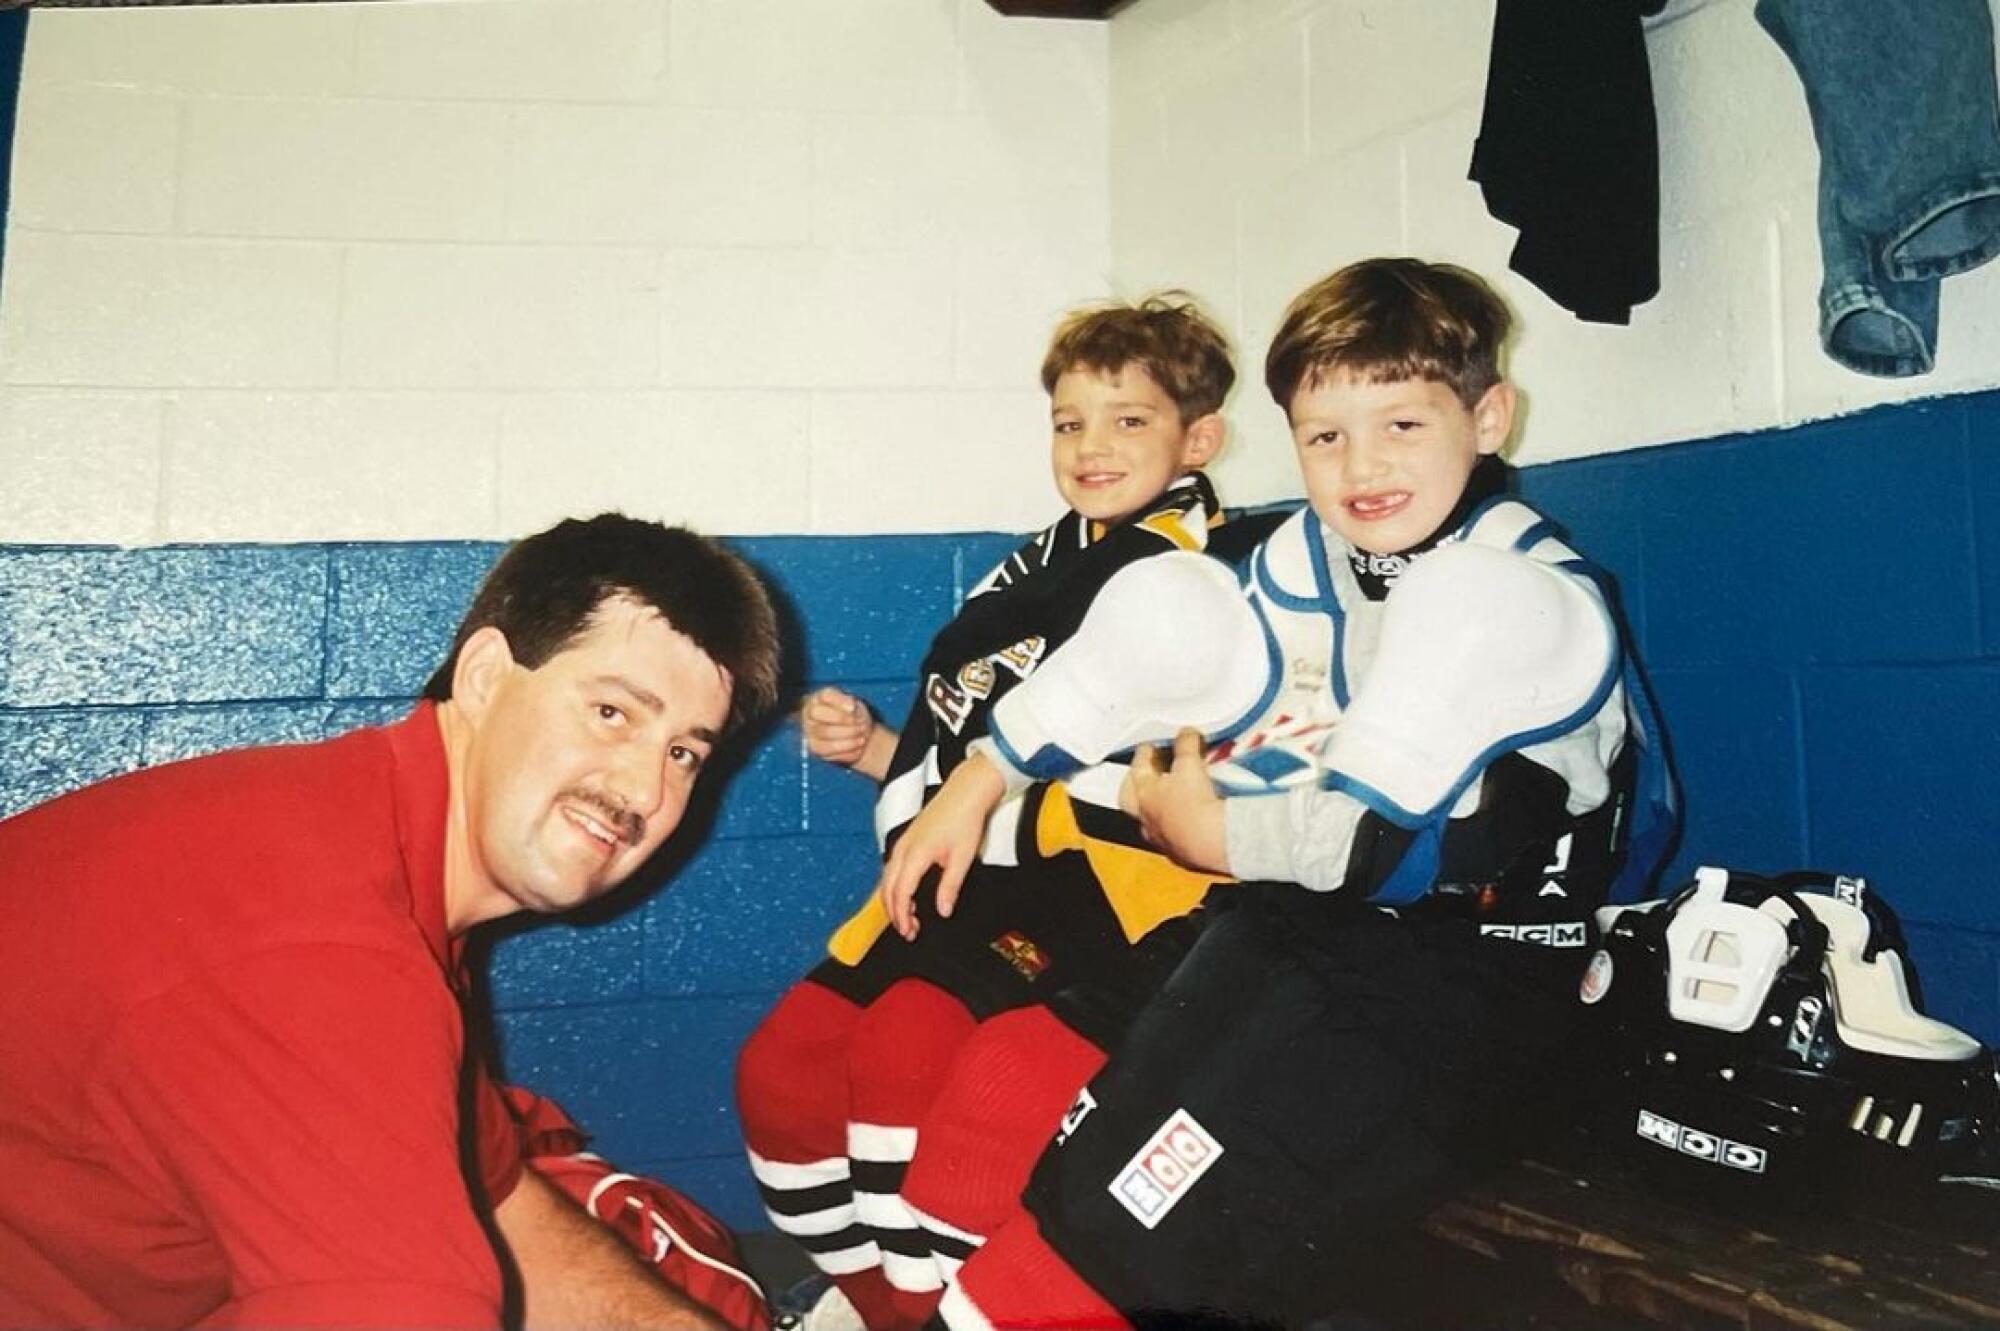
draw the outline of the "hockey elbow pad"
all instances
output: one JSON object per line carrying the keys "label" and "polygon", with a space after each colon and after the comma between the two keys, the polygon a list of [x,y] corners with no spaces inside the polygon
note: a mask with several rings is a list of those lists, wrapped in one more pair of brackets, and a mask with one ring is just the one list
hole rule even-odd
{"label": "hockey elbow pad", "polygon": [[1169,739],[1187,725],[1209,733],[1239,718],[1259,698],[1271,667],[1262,629],[1230,571],[1217,561],[1192,553],[1173,552],[1142,559],[1115,574],[1100,590],[1075,634],[995,706],[989,727],[990,753],[1012,784],[1058,778],[1137,745]]}
{"label": "hockey elbow pad", "polygon": [[1444,811],[1493,756],[1562,734],[1595,714],[1617,682],[1619,662],[1615,629],[1599,595],[1581,579],[1516,552],[1459,544],[1438,550],[1407,572],[1386,603],[1379,649],[1365,682],[1326,745],[1324,785],[1350,792],[1392,823],[1411,828]]}

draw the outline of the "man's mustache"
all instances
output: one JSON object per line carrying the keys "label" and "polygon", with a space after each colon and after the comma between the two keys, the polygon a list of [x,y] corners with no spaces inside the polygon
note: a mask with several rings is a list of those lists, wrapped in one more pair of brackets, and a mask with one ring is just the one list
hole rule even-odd
{"label": "man's mustache", "polygon": [[584,788],[570,788],[563,793],[561,798],[590,808],[626,844],[637,845],[644,839],[646,825],[645,818],[625,807],[622,801],[618,801],[600,792]]}

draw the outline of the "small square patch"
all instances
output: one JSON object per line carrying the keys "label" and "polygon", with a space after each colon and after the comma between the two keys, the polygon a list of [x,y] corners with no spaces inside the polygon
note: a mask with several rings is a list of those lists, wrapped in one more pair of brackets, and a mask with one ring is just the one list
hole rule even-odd
{"label": "small square patch", "polygon": [[1113,1197],[1147,1229],[1154,1229],[1223,1153],[1223,1148],[1186,1109],[1176,1109],[1108,1186]]}

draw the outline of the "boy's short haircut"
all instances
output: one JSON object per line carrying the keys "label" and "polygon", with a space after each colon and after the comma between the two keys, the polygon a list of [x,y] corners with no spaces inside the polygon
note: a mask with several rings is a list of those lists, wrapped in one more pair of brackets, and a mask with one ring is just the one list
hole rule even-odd
{"label": "boy's short haircut", "polygon": [[1226,338],[1186,291],[1170,290],[1150,295],[1135,304],[1119,302],[1084,307],[1070,312],[1056,328],[1041,367],[1041,385],[1051,394],[1060,375],[1077,368],[1111,375],[1129,364],[1139,364],[1177,405],[1184,425],[1219,411],[1236,377]]}
{"label": "boy's short haircut", "polygon": [[1513,321],[1505,305],[1484,279],[1461,267],[1406,258],[1375,258],[1348,265],[1305,290],[1290,304],[1266,358],[1266,384],[1280,408],[1288,411],[1300,387],[1333,372],[1345,372],[1372,383],[1420,379],[1446,383],[1469,409],[1501,378],[1498,358]]}

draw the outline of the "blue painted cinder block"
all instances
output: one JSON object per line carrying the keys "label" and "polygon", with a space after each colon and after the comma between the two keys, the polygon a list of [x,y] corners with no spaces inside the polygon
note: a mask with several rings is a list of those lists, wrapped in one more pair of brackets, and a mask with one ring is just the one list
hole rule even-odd
{"label": "blue painted cinder block", "polygon": [[318,702],[297,703],[254,703],[176,708],[147,714],[140,761],[148,767],[229,749],[265,745],[308,742],[325,736],[327,706]]}
{"label": "blue painted cinder block", "polygon": [[806,813],[805,757],[796,721],[789,717],[766,729],[747,752],[729,752],[703,772],[702,782],[714,782],[716,805],[713,834],[723,837],[787,835],[804,829]]}
{"label": "blue painted cinder block", "polygon": [[819,960],[828,934],[860,905],[875,881],[879,865],[871,836],[795,837],[710,842],[645,909],[646,990],[655,995],[775,995]]}
{"label": "blue painted cinder block", "polygon": [[2000,655],[2000,393],[1986,393],[1967,398],[1968,434],[1968,484],[1977,557],[1975,565],[1983,611],[1980,642],[1986,656]]}
{"label": "blue painted cinder block", "polygon": [[327,576],[325,551],[312,547],[213,547],[129,549],[0,547],[0,706],[29,707],[311,698],[319,695],[322,675],[321,642]]}
{"label": "blue painted cinder block", "polygon": [[[1924,1006],[1929,1014],[1964,1029],[1990,1045],[2000,1045],[2000,932],[1911,924],[1905,930],[1924,994]],[[1894,906],[1897,900],[1885,886],[1884,895]]]}
{"label": "blue painted cinder block", "polygon": [[480,582],[503,548],[496,543],[344,545],[333,549],[327,640],[327,695],[332,698],[415,697],[447,654],[454,633]]}
{"label": "blue painted cinder block", "polygon": [[0,817],[8,816],[71,790],[133,769],[140,765],[145,717],[137,711],[101,710],[53,710],[21,713],[0,712]]}
{"label": "blue painted cinder block", "polygon": [[934,632],[954,610],[955,557],[952,538],[921,536],[891,536],[861,540],[827,537],[768,537],[741,545],[770,574],[784,599],[801,610],[804,624],[804,677],[807,682],[875,677],[881,673],[880,661],[917,662]]}
{"label": "blue painted cinder block", "polygon": [[411,711],[414,703],[409,699],[390,698],[340,702],[333,703],[327,706],[323,733],[330,737],[365,726],[387,725],[401,719]]}
{"label": "blue painted cinder block", "polygon": [[725,1224],[740,1231],[770,1229],[770,1220],[761,1207],[746,1157],[740,1149],[727,1155],[613,1161],[621,1168],[666,1182],[701,1204]]}
{"label": "blue painted cinder block", "polygon": [[1657,669],[1650,673],[1683,797],[1685,816],[1683,837],[1661,885],[1668,889],[1689,878],[1701,863],[1772,873],[1802,866],[1805,854],[1801,824],[1803,797],[1798,759],[1798,719],[1792,679],[1787,672],[1742,668]]}
{"label": "blue painted cinder block", "polygon": [[1524,468],[1519,472],[1521,497],[1561,525],[1572,547],[1610,574],[1631,641],[1647,661],[1643,592],[1646,573],[1641,519],[1644,455],[1621,454],[1612,459],[1594,459]]}
{"label": "blue painted cinder block", "polygon": [[741,1148],[734,1110],[733,1080],[735,1055],[769,1003],[759,997],[685,1000],[659,999],[614,1005],[503,1013],[498,1023],[505,1078],[556,1098],[597,1140],[600,1151],[611,1159],[678,1158],[727,1155]]}
{"label": "blue painted cinder block", "polygon": [[2000,801],[1994,800],[1993,776],[2000,751],[2000,662],[1921,668],[1812,668],[1801,677],[1811,856],[1821,867],[1863,874],[1876,881],[1906,920],[1993,928],[2000,920],[1994,887],[1993,848],[2000,845]]}
{"label": "blue painted cinder block", "polygon": [[[1659,451],[1644,461],[1643,513],[1647,659],[1653,666],[1718,664],[1773,665],[1809,661],[1939,661],[1965,658],[1977,649],[1970,520],[1963,501],[1965,416],[1949,401],[1908,406],[1771,434]],[[1923,505],[1921,536],[1912,531],[1912,507],[1884,499],[1884,457],[1892,453],[1895,494],[1933,496],[1950,501]]]}
{"label": "blue painted cinder block", "polygon": [[634,1000],[643,996],[643,924],[636,909],[609,913],[597,908],[560,918],[537,918],[501,926],[507,935],[492,943],[487,973],[493,1005],[500,1011]]}
{"label": "blue painted cinder block", "polygon": [[[960,604],[980,580],[1003,560],[1023,544],[1022,535],[1003,533],[972,533],[955,538],[956,544],[953,585],[953,605]],[[932,633],[943,626],[946,620],[941,619],[931,626]],[[911,668],[915,667],[916,659],[911,659]]]}

